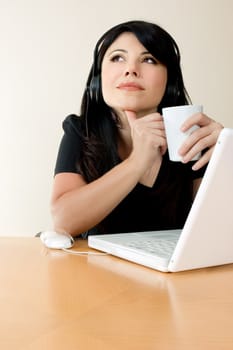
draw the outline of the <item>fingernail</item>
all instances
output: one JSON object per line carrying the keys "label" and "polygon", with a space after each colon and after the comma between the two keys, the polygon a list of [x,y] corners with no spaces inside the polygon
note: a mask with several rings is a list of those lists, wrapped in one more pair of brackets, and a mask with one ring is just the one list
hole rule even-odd
{"label": "fingernail", "polygon": [[195,163],[192,167],[192,171],[193,169],[194,171],[198,169],[198,168]]}

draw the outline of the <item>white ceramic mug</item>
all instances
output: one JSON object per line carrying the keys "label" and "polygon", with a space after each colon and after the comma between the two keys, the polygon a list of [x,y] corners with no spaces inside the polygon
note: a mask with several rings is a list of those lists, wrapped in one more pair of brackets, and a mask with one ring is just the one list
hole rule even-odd
{"label": "white ceramic mug", "polygon": [[[164,122],[166,135],[167,139],[169,158],[172,161],[181,161],[182,157],[179,155],[178,151],[185,140],[191,133],[199,127],[198,125],[195,125],[189,129],[185,132],[181,132],[181,126],[184,122],[187,119],[194,114],[199,113],[203,111],[203,107],[200,105],[184,105],[182,106],[167,107],[162,109],[162,113]],[[198,153],[192,160],[198,160],[202,153]]]}

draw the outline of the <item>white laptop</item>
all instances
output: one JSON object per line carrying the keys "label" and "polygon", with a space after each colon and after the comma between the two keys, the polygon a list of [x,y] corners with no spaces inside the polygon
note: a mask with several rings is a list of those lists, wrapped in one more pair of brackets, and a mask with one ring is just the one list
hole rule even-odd
{"label": "white laptop", "polygon": [[233,263],[233,129],[228,128],[224,128],[220,134],[213,153],[198,191],[184,226],[182,230],[176,230],[111,234],[88,236],[88,242],[89,247],[93,248],[136,263],[164,272],[174,272]]}

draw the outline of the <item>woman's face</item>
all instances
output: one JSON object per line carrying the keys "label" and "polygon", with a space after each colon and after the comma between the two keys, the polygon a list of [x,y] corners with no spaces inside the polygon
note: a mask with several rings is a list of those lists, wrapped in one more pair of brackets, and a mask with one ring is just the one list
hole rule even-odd
{"label": "woman's face", "polygon": [[139,115],[144,115],[156,111],[158,106],[161,101],[165,91],[167,80],[167,70],[165,66],[158,62],[156,58],[151,55],[140,42],[135,35],[129,32],[125,32],[118,37],[107,50],[103,59],[101,76],[103,97],[107,105],[114,109],[116,113],[120,115],[122,111],[129,110],[135,111]]}

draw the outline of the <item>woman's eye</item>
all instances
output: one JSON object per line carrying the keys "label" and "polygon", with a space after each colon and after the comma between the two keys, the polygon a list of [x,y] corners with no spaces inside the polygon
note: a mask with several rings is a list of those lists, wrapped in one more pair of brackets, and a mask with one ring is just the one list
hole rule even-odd
{"label": "woman's eye", "polygon": [[116,55],[112,57],[111,60],[113,62],[119,62],[123,61],[123,57],[119,55]]}
{"label": "woman's eye", "polygon": [[156,59],[153,57],[145,57],[143,60],[144,62],[152,64],[157,64],[158,63]]}

